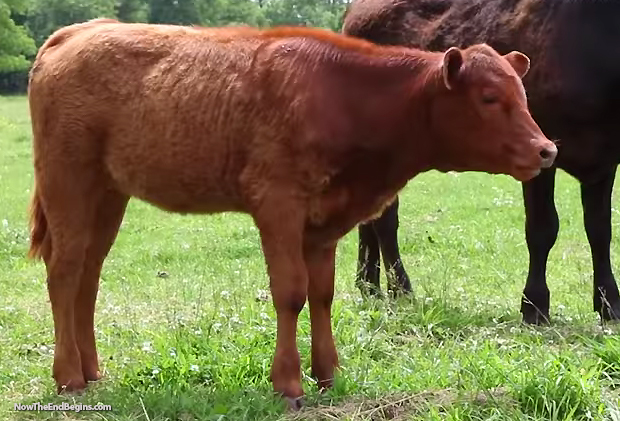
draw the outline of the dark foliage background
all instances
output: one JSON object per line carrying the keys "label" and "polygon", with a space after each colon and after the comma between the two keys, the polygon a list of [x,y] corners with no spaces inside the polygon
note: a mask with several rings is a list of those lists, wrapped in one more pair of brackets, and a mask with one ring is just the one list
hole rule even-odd
{"label": "dark foliage background", "polygon": [[27,73],[37,49],[53,31],[63,26],[97,17],[113,17],[125,22],[137,22],[187,24],[194,24],[204,26],[219,26],[244,24],[261,27],[277,25],[298,25],[315,26],[338,30],[346,7],[350,0],[0,0],[0,93],[24,93],[27,87]]}

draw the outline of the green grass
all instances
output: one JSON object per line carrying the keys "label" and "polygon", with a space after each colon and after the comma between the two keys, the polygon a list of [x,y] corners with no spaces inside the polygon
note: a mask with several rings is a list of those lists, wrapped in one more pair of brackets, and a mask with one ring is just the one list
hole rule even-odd
{"label": "green grass", "polygon": [[[57,397],[51,376],[53,328],[42,263],[27,260],[27,212],[33,175],[27,102],[24,97],[0,97],[0,419],[211,420],[265,419],[310,419],[537,420],[620,419],[619,398],[614,386],[620,381],[620,342],[615,324],[602,327],[592,309],[591,260],[583,228],[578,183],[560,171],[556,191],[561,227],[559,239],[550,256],[548,277],[552,296],[552,327],[532,328],[521,324],[518,310],[527,267],[520,184],[505,175],[425,173],[410,182],[402,194],[400,240],[405,264],[415,285],[415,299],[362,301],[354,283],[358,234],[351,232],[338,245],[333,327],[342,367],[333,390],[319,396],[309,375],[309,320],[307,306],[300,316],[299,339],[307,397],[305,411],[292,415],[272,393],[268,375],[275,343],[275,315],[271,302],[263,299],[268,283],[257,231],[245,215],[185,216],[167,214],[139,201],[131,201],[120,234],[104,266],[96,316],[96,334],[105,378],[79,397]],[[93,405],[99,402],[113,407],[111,412],[14,412],[14,403],[59,403],[72,401]],[[619,261],[616,235],[612,244],[613,261]],[[618,215],[614,209],[613,229],[618,232]]]}

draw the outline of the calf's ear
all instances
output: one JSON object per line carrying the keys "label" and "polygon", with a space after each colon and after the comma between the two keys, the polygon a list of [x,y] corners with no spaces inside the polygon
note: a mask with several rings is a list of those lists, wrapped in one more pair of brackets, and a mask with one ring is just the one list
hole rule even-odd
{"label": "calf's ear", "polygon": [[463,57],[461,51],[456,47],[450,47],[444,54],[442,62],[442,68],[443,80],[446,87],[450,90],[453,88],[457,81],[461,68],[463,64]]}
{"label": "calf's ear", "polygon": [[513,51],[503,56],[511,65],[521,79],[528,73],[530,66],[530,59],[524,54],[518,51]]}

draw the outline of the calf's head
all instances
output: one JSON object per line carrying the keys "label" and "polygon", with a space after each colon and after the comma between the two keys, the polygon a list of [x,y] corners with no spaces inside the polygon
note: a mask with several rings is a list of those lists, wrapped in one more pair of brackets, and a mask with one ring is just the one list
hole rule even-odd
{"label": "calf's head", "polygon": [[484,43],[463,50],[453,47],[445,52],[435,74],[439,84],[439,91],[431,101],[431,125],[435,140],[435,167],[442,171],[479,171],[508,174],[520,181],[526,181],[538,175],[541,169],[552,165],[557,154],[557,148],[542,132],[528,110],[526,94],[521,78],[529,71],[530,59],[520,52],[514,51],[502,56]]}

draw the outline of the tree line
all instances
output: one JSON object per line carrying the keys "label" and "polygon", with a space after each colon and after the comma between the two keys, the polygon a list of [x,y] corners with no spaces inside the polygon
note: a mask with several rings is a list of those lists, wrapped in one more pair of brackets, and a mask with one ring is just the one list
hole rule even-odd
{"label": "tree line", "polygon": [[27,74],[36,51],[49,35],[60,27],[98,17],[112,17],[124,22],[139,22],[210,26],[238,25],[242,24],[260,27],[280,25],[313,26],[339,30],[345,8],[351,0],[0,0],[0,93],[10,93],[25,92],[27,85]]}

